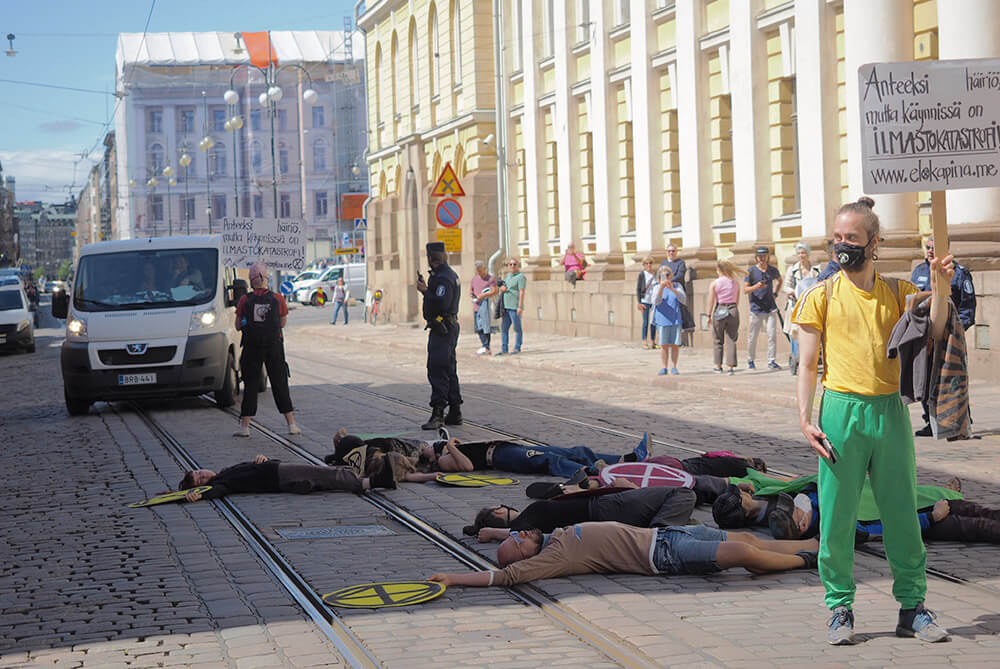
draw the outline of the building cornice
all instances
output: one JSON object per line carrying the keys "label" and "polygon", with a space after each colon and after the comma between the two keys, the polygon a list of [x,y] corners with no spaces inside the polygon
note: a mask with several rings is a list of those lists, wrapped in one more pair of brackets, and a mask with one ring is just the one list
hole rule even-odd
{"label": "building cornice", "polygon": [[756,20],[757,28],[763,30],[770,28],[789,21],[794,22],[795,12],[795,4],[793,0],[765,11],[759,14]]}
{"label": "building cornice", "polygon": [[460,116],[436,127],[425,131],[412,133],[397,139],[390,147],[369,154],[366,161],[371,164],[392,156],[402,151],[404,146],[419,143],[423,141],[432,140],[473,124],[485,122],[495,122],[495,109],[477,109]]}
{"label": "building cornice", "polygon": [[375,27],[375,24],[390,14],[390,0],[374,0],[370,2],[366,2],[366,11],[358,17],[357,22],[358,27],[368,31]]}
{"label": "building cornice", "polygon": [[725,27],[705,35],[699,41],[699,48],[703,51],[710,50],[729,43],[729,28]]}
{"label": "building cornice", "polygon": [[657,70],[665,68],[670,64],[676,62],[676,47],[671,47],[653,55],[651,59],[651,64],[652,68]]}

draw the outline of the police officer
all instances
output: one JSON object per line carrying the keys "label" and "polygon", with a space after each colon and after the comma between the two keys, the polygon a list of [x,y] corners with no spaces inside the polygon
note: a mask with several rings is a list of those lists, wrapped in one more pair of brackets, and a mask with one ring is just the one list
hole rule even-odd
{"label": "police officer", "polygon": [[[954,265],[954,275],[951,282],[951,299],[955,306],[961,323],[965,331],[975,324],[976,299],[972,276],[968,269],[956,261]],[[925,261],[913,269],[911,280],[921,291],[930,291],[930,262],[935,256],[933,235],[926,240],[926,247]],[[923,402],[923,418],[925,422],[925,426],[915,432],[915,436],[932,436],[933,432],[928,420],[927,405]]]}
{"label": "police officer", "polygon": [[[444,425],[462,425],[460,386],[456,368],[456,350],[459,334],[457,315],[461,296],[459,277],[447,263],[447,256],[443,242],[431,242],[426,245],[427,258],[430,268],[428,283],[419,274],[416,288],[423,296],[423,315],[429,331],[427,350],[427,372],[430,385],[432,414],[429,420],[420,427],[426,430],[435,430]],[[447,416],[444,410],[448,405]]]}

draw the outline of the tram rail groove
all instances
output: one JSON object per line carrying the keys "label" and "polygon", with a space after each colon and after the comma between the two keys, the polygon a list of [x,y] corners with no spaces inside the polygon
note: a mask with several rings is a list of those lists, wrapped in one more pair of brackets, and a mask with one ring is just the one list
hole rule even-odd
{"label": "tram rail groove", "polygon": [[[331,641],[345,661],[356,669],[367,669],[384,665],[367,649],[363,643],[335,613],[323,602],[322,598],[290,564],[244,513],[229,500],[221,498],[215,500],[217,508],[266,568],[304,611],[323,635]],[[135,403],[131,403],[131,409],[178,462],[186,469],[199,469],[200,465],[185,447],[153,418],[147,411]]]}
{"label": "tram rail groove", "polygon": [[[466,392],[464,396],[470,398],[499,405],[566,423],[621,437],[640,439],[642,435],[610,427],[604,426],[527,407],[521,406]],[[987,594],[996,595],[1000,594],[1000,589],[984,585],[933,567],[926,567],[926,574],[956,584],[966,586]],[[425,413],[426,407],[413,402],[361,387],[356,384],[341,384],[336,387],[374,397]],[[493,432],[499,435],[536,445],[542,445],[543,442],[501,429],[471,420],[463,418],[465,424]],[[650,443],[694,454],[701,455],[703,451],[691,447],[650,436]],[[883,551],[862,545],[856,547],[856,551],[888,562],[888,558]],[[382,378],[387,380],[398,381],[395,379],[338,363],[337,367]],[[332,365],[321,360],[314,360],[292,354],[287,356],[314,364]],[[784,476],[796,477],[798,474],[768,467],[768,471]],[[296,374],[311,377],[318,380],[326,380],[317,375],[297,369]]]}
{"label": "tram rail groove", "polygon": [[[659,663],[619,637],[609,634],[589,621],[568,609],[544,592],[531,584],[522,584],[505,588],[517,601],[538,610],[551,619],[554,623],[618,664],[623,667],[658,667]],[[391,518],[430,542],[468,567],[479,570],[489,570],[498,569],[496,565],[451,536],[427,523],[401,506],[374,490],[367,490],[359,496],[385,513]],[[251,426],[272,441],[311,463],[325,466],[323,459],[260,423],[251,419]],[[219,409],[238,418],[238,412],[233,408]],[[205,400],[214,403],[214,399],[203,396]]]}

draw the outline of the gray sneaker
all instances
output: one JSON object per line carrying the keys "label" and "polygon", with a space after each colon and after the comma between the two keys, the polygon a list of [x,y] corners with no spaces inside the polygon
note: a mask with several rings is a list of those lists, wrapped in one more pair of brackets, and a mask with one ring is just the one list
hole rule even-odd
{"label": "gray sneaker", "polygon": [[854,628],[854,615],[852,610],[846,606],[838,606],[833,611],[833,615],[829,623],[828,643],[832,645],[851,645],[855,643]]}
{"label": "gray sneaker", "polygon": [[936,614],[925,608],[923,603],[919,603],[914,609],[906,610],[900,610],[898,622],[895,633],[899,637],[915,637],[923,641],[931,643],[949,641],[949,632],[944,628],[936,624]]}

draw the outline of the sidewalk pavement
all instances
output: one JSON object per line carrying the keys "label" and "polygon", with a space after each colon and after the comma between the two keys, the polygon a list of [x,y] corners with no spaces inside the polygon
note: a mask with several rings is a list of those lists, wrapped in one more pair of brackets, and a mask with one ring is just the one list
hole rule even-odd
{"label": "sidewalk pavement", "polygon": [[[471,364],[503,365],[520,370],[540,370],[579,377],[608,380],[668,389],[690,391],[704,398],[713,397],[754,401],[766,397],[772,405],[793,408],[797,406],[796,381],[784,364],[781,370],[768,370],[763,362],[753,371],[747,369],[745,343],[738,350],[739,363],[733,376],[713,372],[713,353],[709,348],[681,347],[677,375],[657,375],[662,367],[660,350],[645,350],[636,342],[526,332],[524,349],[517,355],[475,355],[480,343],[476,334],[467,329],[462,332],[458,345],[459,375],[463,366]],[[426,331],[410,324],[389,324],[374,326],[354,321],[348,326],[303,325],[296,328],[298,332],[406,351],[423,356],[426,350]],[[975,378],[974,370],[970,388],[975,434],[1000,436],[1000,383]],[[498,334],[492,336],[494,353],[500,349]]]}

